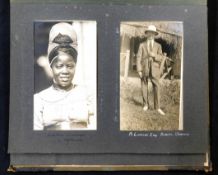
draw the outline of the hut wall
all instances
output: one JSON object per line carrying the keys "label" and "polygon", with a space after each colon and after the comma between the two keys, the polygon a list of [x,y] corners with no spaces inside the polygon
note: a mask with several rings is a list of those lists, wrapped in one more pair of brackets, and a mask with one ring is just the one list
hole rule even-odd
{"label": "hut wall", "polygon": [[120,44],[121,42],[120,51],[120,72],[122,76],[124,75],[125,63],[126,54],[127,50],[130,50],[130,41],[131,39],[128,35],[124,34],[122,36],[121,34],[120,42],[121,40]]}

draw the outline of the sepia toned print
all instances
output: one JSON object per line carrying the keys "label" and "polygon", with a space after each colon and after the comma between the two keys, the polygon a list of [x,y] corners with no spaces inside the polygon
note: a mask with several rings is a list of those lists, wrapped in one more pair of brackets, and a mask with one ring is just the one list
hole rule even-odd
{"label": "sepia toned print", "polygon": [[[34,130],[96,130],[96,23],[92,21],[72,21],[64,22],[59,21],[55,22],[35,22],[35,83],[34,106]],[[91,42],[92,44],[91,51],[89,46]],[[92,34],[91,37],[88,35]],[[88,33],[83,33],[88,31]]]}
{"label": "sepia toned print", "polygon": [[120,26],[121,43],[120,46],[120,130],[124,130],[128,131],[132,130],[138,131],[181,130],[183,129],[182,106],[181,100],[182,94],[182,68],[183,46],[183,22],[161,21],[143,22],[122,22]]}

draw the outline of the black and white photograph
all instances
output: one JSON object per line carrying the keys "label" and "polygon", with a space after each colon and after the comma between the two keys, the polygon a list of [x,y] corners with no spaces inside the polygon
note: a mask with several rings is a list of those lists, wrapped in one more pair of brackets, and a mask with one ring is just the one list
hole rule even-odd
{"label": "black and white photograph", "polygon": [[183,40],[183,23],[179,21],[129,21],[125,22],[121,22],[120,29],[120,130],[125,131],[142,131],[183,130],[182,99],[182,86]]}
{"label": "black and white photograph", "polygon": [[67,21],[35,21],[34,24],[34,72],[34,110],[33,130],[39,131],[44,130],[97,130],[97,116],[96,112],[97,90],[97,44],[96,21]]}

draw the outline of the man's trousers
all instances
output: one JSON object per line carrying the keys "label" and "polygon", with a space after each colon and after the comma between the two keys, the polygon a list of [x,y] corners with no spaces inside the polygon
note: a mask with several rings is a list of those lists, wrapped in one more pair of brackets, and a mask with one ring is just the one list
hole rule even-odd
{"label": "man's trousers", "polygon": [[148,92],[148,81],[150,78],[152,85],[153,89],[154,105],[154,109],[158,109],[160,108],[159,104],[160,106],[160,87],[159,80],[155,78],[151,77],[143,77],[145,78],[141,78],[141,85],[143,100],[144,106],[148,106],[149,108]]}

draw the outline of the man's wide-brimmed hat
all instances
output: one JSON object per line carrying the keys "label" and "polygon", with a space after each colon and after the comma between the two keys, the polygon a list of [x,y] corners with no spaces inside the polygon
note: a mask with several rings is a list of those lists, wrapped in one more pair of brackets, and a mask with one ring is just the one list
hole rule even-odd
{"label": "man's wide-brimmed hat", "polygon": [[145,34],[147,34],[149,32],[154,33],[154,35],[158,35],[158,33],[156,27],[153,25],[149,25],[147,29],[145,30]]}

